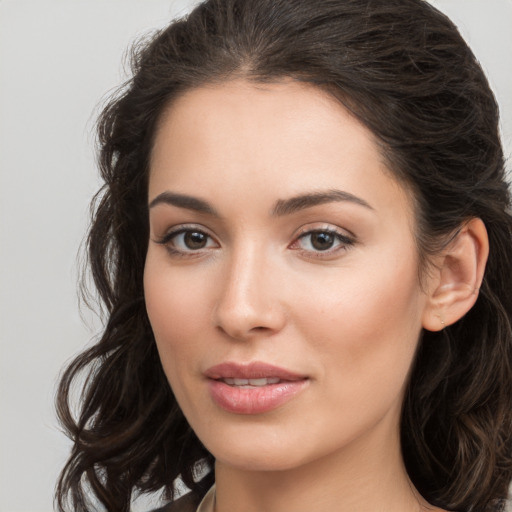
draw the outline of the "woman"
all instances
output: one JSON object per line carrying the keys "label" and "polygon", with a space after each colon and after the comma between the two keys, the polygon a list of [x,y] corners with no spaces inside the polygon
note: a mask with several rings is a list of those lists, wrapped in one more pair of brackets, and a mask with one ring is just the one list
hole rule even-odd
{"label": "woman", "polygon": [[[109,316],[101,340],[69,365],[59,389],[59,416],[74,441],[74,449],[60,479],[57,496],[60,510],[90,510],[86,489],[108,510],[129,510],[132,493],[165,490],[170,503],[164,510],[230,511],[333,510],[339,511],[502,510],[511,476],[512,311],[510,198],[506,183],[495,101],[480,67],[451,22],[423,0],[209,0],[135,50],[133,79],[105,110],[99,124],[101,167],[105,185],[98,197],[88,244],[92,274]],[[72,383],[83,370],[88,372],[79,418],[72,418],[68,401]],[[192,492],[174,501],[173,482],[180,477]]]}

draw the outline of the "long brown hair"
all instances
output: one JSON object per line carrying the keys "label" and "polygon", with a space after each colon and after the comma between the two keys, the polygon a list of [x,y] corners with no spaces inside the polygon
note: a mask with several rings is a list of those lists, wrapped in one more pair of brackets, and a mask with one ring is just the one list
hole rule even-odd
{"label": "long brown hair", "polygon": [[[132,50],[133,78],[108,105],[99,119],[100,167],[104,185],[94,200],[92,226],[87,240],[90,271],[109,318],[100,340],[71,363],[61,379],[57,402],[59,418],[75,445],[58,483],[57,500],[58,510],[89,511],[88,492],[108,510],[128,511],[133,493],[164,489],[172,500],[173,482],[179,475],[199,500],[213,476],[198,481],[198,468],[207,472],[213,460],[184,419],[162,370],[145,308],[143,292],[143,272],[148,240],[147,195],[148,168],[153,138],[162,111],[181,91],[238,76],[256,82],[286,77],[314,84],[329,91],[374,133],[393,173],[415,193],[418,249],[424,262],[467,218],[478,217],[485,221],[490,241],[490,255],[478,302],[463,319],[439,333],[423,332],[403,406],[401,430],[403,456],[412,482],[429,502],[444,508],[466,512],[500,510],[512,475],[512,225],[510,203],[498,130],[498,109],[482,69],[452,23],[424,0],[209,0]],[[79,414],[74,418],[69,397],[79,374],[87,374],[82,391]]]}

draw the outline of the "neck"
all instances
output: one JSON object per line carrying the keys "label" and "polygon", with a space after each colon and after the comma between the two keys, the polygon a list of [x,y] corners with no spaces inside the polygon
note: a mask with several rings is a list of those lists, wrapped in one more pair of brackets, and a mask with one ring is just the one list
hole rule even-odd
{"label": "neck", "polygon": [[437,510],[427,505],[414,488],[407,475],[401,455],[398,435],[383,438],[374,432],[368,435],[373,438],[355,441],[336,453],[332,453],[292,468],[275,471],[257,471],[217,461],[215,469],[217,487],[215,512],[231,512],[236,509],[248,512],[290,512],[310,512],[314,510],[335,510],[339,512],[415,512],[423,510]]}

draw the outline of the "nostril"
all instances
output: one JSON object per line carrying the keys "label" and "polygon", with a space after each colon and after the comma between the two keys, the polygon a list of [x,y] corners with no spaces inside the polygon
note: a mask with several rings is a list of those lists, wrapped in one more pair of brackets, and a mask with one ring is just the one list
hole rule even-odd
{"label": "nostril", "polygon": [[283,307],[275,298],[271,301],[260,293],[256,293],[256,288],[252,285],[248,293],[244,292],[248,286],[234,286],[224,292],[212,310],[212,321],[217,329],[234,339],[244,339],[257,336],[267,336],[282,329],[285,323],[286,316]]}
{"label": "nostril", "polygon": [[272,327],[261,326],[249,327],[248,329],[244,329],[242,326],[230,325],[217,325],[216,328],[221,332],[227,335],[231,338],[239,340],[249,339],[253,336],[258,335],[264,335],[272,332]]}

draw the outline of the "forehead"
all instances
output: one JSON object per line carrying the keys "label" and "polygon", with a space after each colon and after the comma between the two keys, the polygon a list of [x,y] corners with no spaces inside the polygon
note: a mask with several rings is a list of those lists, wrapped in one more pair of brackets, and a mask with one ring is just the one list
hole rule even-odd
{"label": "forehead", "polygon": [[[370,157],[383,161],[372,133],[359,122],[330,94],[310,84],[285,79],[274,83],[256,83],[239,80],[209,85],[189,90],[172,101],[163,114],[158,125],[152,156],[152,163],[157,164],[158,157],[164,153],[167,160],[172,149],[182,152],[190,148],[181,144],[187,141],[194,144],[197,151],[222,147],[227,159],[235,156],[235,140],[240,147],[244,143],[249,147],[265,149],[265,154],[260,154],[260,166],[265,156],[273,153],[273,167],[279,166],[282,158],[289,161],[290,157],[315,149],[323,151],[309,151],[309,160],[348,150],[348,146],[363,151]],[[300,141],[307,146],[293,146]],[[200,151],[197,156],[209,156]]]}
{"label": "forehead", "polygon": [[342,106],[340,102],[327,92],[312,85],[288,80],[275,83],[257,84],[239,80],[192,89],[174,100],[165,111],[159,123],[152,154],[149,187],[150,198],[170,187],[177,192],[199,195],[214,195],[219,198],[246,196],[248,200],[259,192],[261,202],[267,199],[269,204],[277,199],[319,189],[341,189],[358,196],[363,196],[367,202],[388,203],[407,194],[390,172],[372,133]]}

